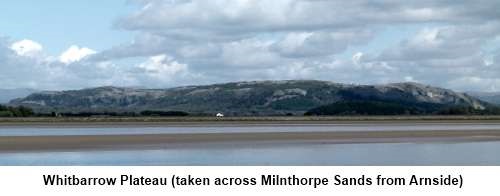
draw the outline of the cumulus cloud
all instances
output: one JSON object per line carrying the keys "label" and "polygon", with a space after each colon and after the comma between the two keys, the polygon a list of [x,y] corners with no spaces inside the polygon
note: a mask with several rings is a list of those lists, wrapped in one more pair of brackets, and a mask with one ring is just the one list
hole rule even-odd
{"label": "cumulus cloud", "polygon": [[413,80],[456,89],[458,90],[485,91],[490,91],[498,88],[500,84],[497,79],[497,74],[500,74],[500,67],[495,61],[492,53],[481,49],[496,37],[500,35],[500,25],[496,22],[488,22],[475,25],[447,25],[429,28],[424,28],[419,31],[413,36],[400,42],[396,46],[391,46],[381,52],[377,55],[373,55],[369,57],[359,58],[358,62],[365,64],[384,64],[398,70],[399,74],[406,75]]}
{"label": "cumulus cloud", "polygon": [[20,55],[21,56],[28,56],[33,57],[37,55],[43,50],[43,46],[40,44],[34,41],[26,39],[25,39],[12,43],[11,47],[9,48],[16,52],[16,54]]}
{"label": "cumulus cloud", "polygon": [[[277,79],[319,79],[350,83],[374,83],[415,81],[462,90],[485,90],[500,89],[500,82],[497,78],[500,73],[500,49],[497,45],[500,35],[500,1],[492,0],[466,1],[411,0],[407,1],[327,0],[215,0],[211,1],[195,0],[140,0],[138,9],[117,19],[113,26],[118,29],[137,33],[134,39],[98,52],[91,49],[72,46],[55,60],[38,61],[32,65],[48,72],[55,78],[75,77],[81,81],[61,85],[81,86],[114,84],[163,87],[179,85],[246,80]],[[43,46],[30,40],[19,43],[15,48],[8,43],[7,52],[0,50],[0,57],[9,55],[11,66],[29,65],[36,55],[49,59],[43,52]]]}
{"label": "cumulus cloud", "polygon": [[489,40],[499,34],[500,30],[500,23],[490,23],[482,25],[449,26],[430,28],[426,28],[417,33],[415,36],[402,42],[398,45],[383,52],[379,60],[421,60],[444,59],[454,59],[477,54],[481,52],[481,47]]}
{"label": "cumulus cloud", "polygon": [[58,58],[45,54],[41,45],[34,41],[11,41],[1,38],[0,43],[0,85],[6,88],[26,87],[38,89],[70,89],[105,85],[124,86],[139,86],[143,85],[161,87],[168,83],[172,85],[180,85],[177,80],[195,76],[190,75],[187,71],[187,65],[177,62],[171,57],[164,55],[153,56],[141,63],[137,63],[130,65],[120,65],[115,62],[109,61],[88,61],[85,57],[95,53],[93,50],[83,47],[72,46]]}
{"label": "cumulus cloud", "polygon": [[[114,26],[122,29],[136,31],[140,33],[131,43],[115,47],[96,55],[96,58],[119,59],[140,56],[149,56],[161,53],[170,55],[188,65],[191,71],[207,75],[217,75],[220,81],[250,79],[282,79],[305,78],[336,80],[340,82],[371,83],[406,81],[420,81],[436,85],[451,86],[452,81],[465,76],[473,70],[478,77],[487,77],[480,66],[489,65],[489,72],[496,67],[494,59],[491,54],[486,54],[482,49],[487,42],[498,35],[500,25],[497,21],[500,15],[496,10],[500,7],[500,2],[483,0],[479,2],[429,1],[366,1],[362,0],[342,1],[287,0],[267,1],[236,1],[232,0],[198,1],[190,0],[182,1],[142,0],[143,7],[135,12],[118,20]],[[378,36],[389,36],[382,33],[385,28],[405,28],[405,26],[416,26],[420,28],[414,35],[393,46],[389,45],[378,51],[369,50],[364,53],[363,48]],[[352,60],[339,57],[353,48],[358,48],[359,53],[353,52]],[[445,76],[436,77],[438,72]]]}
{"label": "cumulus cloud", "polygon": [[[199,73],[191,73],[187,64],[182,63],[170,56],[163,54],[155,55],[134,63],[121,63],[114,61],[101,60],[97,61],[86,58],[94,54],[93,50],[72,46],[58,58],[48,55],[41,49],[19,54],[20,53],[10,46],[20,42],[1,38],[0,43],[0,85],[6,88],[26,87],[38,89],[50,89],[55,90],[70,89],[74,89],[107,85],[118,86],[141,86],[153,88],[157,88],[190,84],[196,84],[195,81],[204,79],[204,75]],[[36,52],[37,56],[27,55]]]}
{"label": "cumulus cloud", "polygon": [[81,48],[78,46],[74,45],[72,46],[71,46],[59,56],[59,60],[62,62],[67,64],[79,61],[83,58],[96,53],[97,52],[93,50],[88,48],[83,47]]}
{"label": "cumulus cloud", "polygon": [[168,57],[165,55],[156,55],[158,56],[153,56],[151,57],[145,62],[138,65],[137,68],[150,75],[160,78],[167,78],[170,76],[184,72],[188,69],[186,64],[182,64],[175,61],[170,57]]}
{"label": "cumulus cloud", "polygon": [[5,38],[0,38],[0,85],[4,88],[29,87],[37,87],[37,85],[46,83],[52,72],[58,72],[54,69],[52,69],[46,64],[41,55],[43,53],[42,49],[43,49],[42,45],[34,41],[28,40],[22,40],[13,42]]}
{"label": "cumulus cloud", "polygon": [[344,51],[351,45],[367,42],[372,36],[372,32],[354,31],[343,31],[341,32],[312,32],[290,33],[283,39],[273,44],[272,49],[279,53],[282,56],[294,58],[323,56],[336,54]]}
{"label": "cumulus cloud", "polygon": [[242,0],[225,0],[203,1],[189,0],[183,1],[157,0],[141,1],[145,4],[142,9],[118,21],[117,26],[132,30],[145,30],[154,31],[160,34],[175,35],[182,37],[196,36],[201,37],[209,36],[222,37],[229,35],[239,37],[245,34],[251,33],[283,31],[301,31],[305,29],[312,31],[323,29],[366,26],[372,24],[393,24],[413,22],[442,22],[468,23],[478,21],[482,22],[487,20],[494,21],[494,17],[499,15],[496,9],[500,3],[494,1],[482,0],[478,2],[434,1],[429,0],[417,1],[379,1],[375,2],[363,0],[340,1],[306,0],[277,0],[273,1],[263,0],[250,1]]}

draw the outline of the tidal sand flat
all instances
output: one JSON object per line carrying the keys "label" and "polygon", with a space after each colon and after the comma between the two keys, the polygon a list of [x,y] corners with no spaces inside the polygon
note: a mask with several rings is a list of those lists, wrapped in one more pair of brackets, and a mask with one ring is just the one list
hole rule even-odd
{"label": "tidal sand flat", "polygon": [[[117,124],[113,126],[85,125],[67,125],[63,126],[51,125],[9,125],[0,127],[0,165],[336,165],[340,164],[355,165],[409,165],[413,164],[422,165],[447,164],[452,165],[476,164],[485,165],[500,165],[500,159],[496,153],[500,146],[500,123],[492,122],[485,123],[469,122],[431,122],[425,123],[399,122],[369,123],[255,123],[250,124],[240,123],[220,123],[169,125],[139,125]],[[382,152],[392,154],[393,158],[383,155],[376,157],[371,156]],[[119,156],[111,161],[104,156]],[[269,158],[274,154],[279,159]],[[493,153],[489,156],[482,156],[486,153]],[[407,154],[401,153],[408,150]],[[136,158],[125,158],[131,156]]]}

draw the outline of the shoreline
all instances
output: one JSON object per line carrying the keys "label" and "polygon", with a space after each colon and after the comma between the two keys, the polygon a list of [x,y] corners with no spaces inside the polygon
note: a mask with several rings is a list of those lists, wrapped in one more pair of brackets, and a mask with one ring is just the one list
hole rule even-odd
{"label": "shoreline", "polygon": [[500,141],[500,131],[494,130],[467,130],[465,131],[456,130],[452,131],[378,131],[342,132],[274,132],[252,133],[206,133],[164,134],[145,134],[123,135],[94,135],[72,136],[10,136],[0,137],[0,152],[20,152],[39,151],[62,150],[81,150],[104,149],[112,149],[119,150],[125,148],[138,148],[148,146],[167,147],[178,146],[212,144],[233,142],[238,143],[244,142],[257,143],[261,142],[278,143],[296,143],[305,142],[322,144],[323,143],[339,144],[370,143],[392,143],[415,142],[471,142],[494,141]]}
{"label": "shoreline", "polygon": [[225,117],[221,118],[213,117],[76,117],[63,117],[59,118],[53,117],[39,117],[17,118],[0,118],[0,128],[12,126],[145,126],[143,125],[152,126],[186,125],[193,126],[216,125],[247,124],[245,125],[264,124],[342,124],[347,123],[358,124],[381,123],[379,124],[389,123],[461,123],[500,123],[500,115],[498,116],[314,116],[276,117]]}

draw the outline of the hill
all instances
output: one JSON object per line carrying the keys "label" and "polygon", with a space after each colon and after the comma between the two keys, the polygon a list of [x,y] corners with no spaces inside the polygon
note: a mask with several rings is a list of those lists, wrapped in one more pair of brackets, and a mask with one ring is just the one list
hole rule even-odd
{"label": "hill", "polygon": [[240,82],[198,86],[189,86],[165,89],[144,89],[109,87],[103,87],[64,91],[55,91],[34,93],[24,98],[12,100],[10,104],[16,106],[28,106],[39,112],[49,112],[53,111],[62,112],[138,112],[146,110],[163,111],[183,111],[192,114],[212,114],[220,112],[233,116],[286,115],[286,114],[301,115],[314,108],[347,101],[371,101],[391,103],[393,107],[415,107],[423,113],[435,113],[442,109],[452,107],[469,107],[481,111],[490,105],[463,93],[459,93],[449,90],[416,83],[395,83],[383,85],[352,85],[336,83],[326,81],[304,80],[288,80],[286,81],[264,81]]}

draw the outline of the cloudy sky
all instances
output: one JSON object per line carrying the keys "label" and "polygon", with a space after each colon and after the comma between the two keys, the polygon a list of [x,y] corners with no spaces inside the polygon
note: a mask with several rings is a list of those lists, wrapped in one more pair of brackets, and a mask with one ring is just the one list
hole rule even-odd
{"label": "cloudy sky", "polygon": [[406,0],[369,1],[365,0],[198,0],[122,0],[88,1],[49,0],[43,1],[17,0],[0,3],[0,88],[30,88],[50,90],[72,89],[107,85],[122,86],[135,86],[155,88],[249,80],[308,79],[326,80],[345,83],[367,84],[412,81],[435,85],[462,91],[500,91],[500,10],[500,0],[463,1],[459,0]]}

